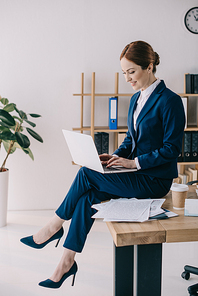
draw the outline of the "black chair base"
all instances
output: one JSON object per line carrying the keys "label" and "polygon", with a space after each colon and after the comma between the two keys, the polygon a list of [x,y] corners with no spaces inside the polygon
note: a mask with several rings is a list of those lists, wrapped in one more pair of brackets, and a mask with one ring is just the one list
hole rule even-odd
{"label": "black chair base", "polygon": [[[181,277],[187,280],[190,278],[190,273],[198,275],[198,268],[191,266],[187,265],[185,266],[184,267],[184,271],[181,275]],[[193,284],[195,285],[192,285],[188,287],[188,291],[190,295],[191,296],[198,296],[198,284]]]}

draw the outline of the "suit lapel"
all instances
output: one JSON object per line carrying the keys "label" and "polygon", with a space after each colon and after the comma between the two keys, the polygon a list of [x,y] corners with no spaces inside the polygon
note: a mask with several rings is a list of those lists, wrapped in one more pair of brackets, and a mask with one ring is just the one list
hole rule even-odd
{"label": "suit lapel", "polygon": [[150,96],[146,102],[139,115],[136,122],[136,132],[138,129],[138,127],[140,123],[142,120],[150,110],[154,106],[156,101],[158,100],[161,95],[161,94],[166,87],[163,80],[160,83],[153,92]]}

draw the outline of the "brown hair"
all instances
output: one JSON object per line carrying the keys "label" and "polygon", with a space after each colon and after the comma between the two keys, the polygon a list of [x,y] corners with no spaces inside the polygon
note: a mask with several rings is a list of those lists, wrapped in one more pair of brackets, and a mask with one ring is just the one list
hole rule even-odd
{"label": "brown hair", "polygon": [[131,44],[126,45],[122,52],[120,56],[120,60],[124,57],[128,60],[133,62],[137,65],[142,66],[140,67],[144,70],[147,69],[150,63],[154,64],[153,65],[153,73],[157,72],[156,71],[156,64],[157,66],[160,62],[159,56],[153,49],[149,44],[143,41],[137,41],[133,42],[129,43]]}

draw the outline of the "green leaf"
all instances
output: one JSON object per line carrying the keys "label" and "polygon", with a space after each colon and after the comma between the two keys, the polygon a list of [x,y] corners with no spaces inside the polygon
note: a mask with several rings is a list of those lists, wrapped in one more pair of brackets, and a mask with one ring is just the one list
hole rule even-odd
{"label": "green leaf", "polygon": [[17,148],[22,149],[22,147],[16,142],[15,141],[14,146]]}
{"label": "green leaf", "polygon": [[19,114],[22,120],[23,118],[23,120],[26,119],[27,119],[27,117],[26,113],[21,110],[20,109]]}
{"label": "green leaf", "polygon": [[[4,141],[3,139],[3,145],[6,151],[7,152],[8,152],[10,145],[11,141]],[[17,148],[15,144],[17,143],[15,142],[10,152],[10,154],[14,153],[16,149]]]}
{"label": "green leaf", "polygon": [[12,132],[8,131],[2,131],[4,132],[0,133],[0,139],[5,140],[14,140],[12,141],[16,140],[15,136]]}
{"label": "green leaf", "polygon": [[0,132],[7,131],[9,131],[9,128],[8,127],[0,126]]}
{"label": "green leaf", "polygon": [[19,113],[19,111],[17,107],[16,108],[16,104],[14,107],[16,112]]}
{"label": "green leaf", "polygon": [[13,116],[13,118],[19,120],[20,124],[21,123],[24,121],[22,119],[16,116]]}
{"label": "green leaf", "polygon": [[15,125],[15,121],[11,115],[6,111],[1,109],[0,112],[0,118],[2,121],[3,122],[10,126],[14,126]]}
{"label": "green leaf", "polygon": [[21,119],[25,120],[23,119],[27,119],[27,117],[26,113],[21,110],[17,110],[19,109],[15,106],[17,105],[14,106],[16,112],[18,113],[21,118]]}
{"label": "green leaf", "polygon": [[41,115],[37,114],[31,114],[33,113],[29,114],[30,116],[36,118],[41,117]]}
{"label": "green leaf", "polygon": [[2,109],[8,112],[11,112],[15,110],[14,106],[16,105],[12,103],[8,104]]}
{"label": "green leaf", "polygon": [[32,160],[34,160],[34,157],[32,151],[31,152],[30,148],[26,148],[28,149],[23,149],[24,152],[29,155]]}
{"label": "green leaf", "polygon": [[3,98],[0,100],[3,105],[7,105],[9,102],[10,101],[6,98]]}
{"label": "green leaf", "polygon": [[28,148],[30,146],[30,142],[27,136],[22,134],[23,133],[16,132],[15,135],[16,135],[16,139],[19,145],[23,148]]}
{"label": "green leaf", "polygon": [[26,122],[33,127],[37,126],[36,125],[36,124],[30,121],[25,119],[25,123]]}
{"label": "green leaf", "polygon": [[43,143],[43,139],[40,137],[41,136],[36,133],[36,132],[29,128],[26,128],[26,129],[31,136],[40,142]]}
{"label": "green leaf", "polygon": [[1,126],[5,127],[9,129],[13,129],[14,131],[14,129],[13,125],[12,127],[9,125],[1,121],[0,122],[0,126]]}

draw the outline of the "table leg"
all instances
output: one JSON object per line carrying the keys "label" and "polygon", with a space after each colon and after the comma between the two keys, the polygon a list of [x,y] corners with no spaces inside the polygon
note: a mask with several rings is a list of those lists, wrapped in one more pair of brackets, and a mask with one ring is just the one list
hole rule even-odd
{"label": "table leg", "polygon": [[161,294],[161,281],[162,259],[162,244],[150,244],[146,245],[138,245],[137,248],[137,296],[148,295],[149,291],[149,295],[156,296],[160,296]]}
{"label": "table leg", "polygon": [[114,259],[115,257],[114,266],[114,296],[133,296],[133,278],[134,248],[133,246],[129,246],[117,247],[115,245],[114,252]]}

